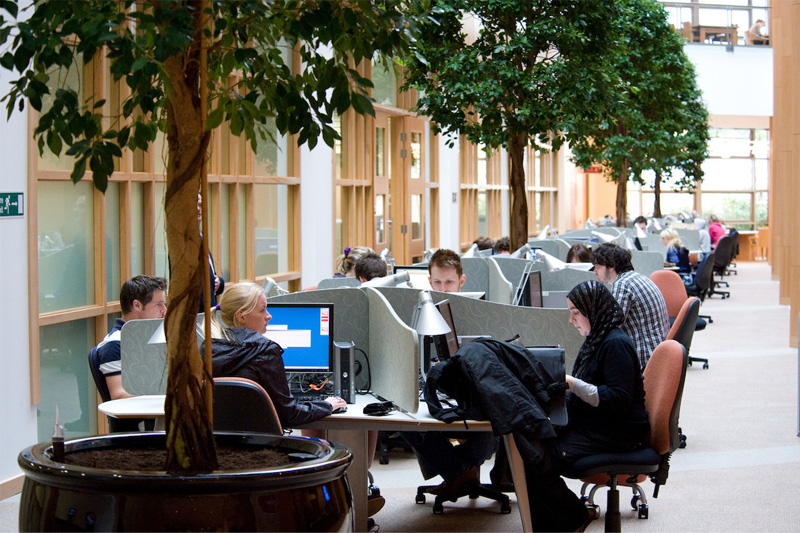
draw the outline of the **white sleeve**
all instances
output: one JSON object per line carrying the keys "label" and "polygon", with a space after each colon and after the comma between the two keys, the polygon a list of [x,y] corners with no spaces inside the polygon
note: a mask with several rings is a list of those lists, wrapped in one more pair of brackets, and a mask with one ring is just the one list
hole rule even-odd
{"label": "white sleeve", "polygon": [[571,391],[582,400],[593,407],[597,407],[599,404],[599,398],[597,386],[586,382],[578,378],[574,378],[571,388]]}

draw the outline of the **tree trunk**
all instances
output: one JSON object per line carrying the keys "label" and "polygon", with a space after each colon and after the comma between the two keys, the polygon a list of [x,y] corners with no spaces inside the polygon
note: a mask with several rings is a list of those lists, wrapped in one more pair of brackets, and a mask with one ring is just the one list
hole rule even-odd
{"label": "tree trunk", "polygon": [[522,134],[513,134],[509,143],[510,167],[510,188],[512,199],[510,214],[510,247],[513,252],[528,242],[528,210],[525,180],[525,172],[523,164],[526,141],[526,136]]}
{"label": "tree trunk", "polygon": [[628,164],[626,160],[620,170],[617,181],[616,209],[617,227],[627,227],[627,192],[628,170]]}
{"label": "tree trunk", "polygon": [[661,218],[662,216],[660,198],[661,186],[661,175],[659,171],[655,171],[654,192],[654,207],[653,216],[656,218]]}
{"label": "tree trunk", "polygon": [[197,196],[200,189],[202,160],[206,157],[210,134],[203,131],[199,93],[199,73],[200,25],[198,17],[195,45],[185,55],[168,58],[163,65],[171,88],[167,101],[167,131],[168,155],[165,213],[167,240],[171,269],[168,309],[165,320],[169,369],[165,408],[167,435],[167,471],[175,473],[194,473],[209,472],[217,467],[212,427],[203,400],[203,366],[196,340],[195,325],[203,284],[203,263],[201,239],[197,218]]}

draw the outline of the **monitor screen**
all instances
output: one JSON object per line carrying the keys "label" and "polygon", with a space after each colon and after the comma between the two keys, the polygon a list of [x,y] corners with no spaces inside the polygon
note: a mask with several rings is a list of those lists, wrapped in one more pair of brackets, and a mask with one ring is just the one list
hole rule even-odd
{"label": "monitor screen", "polygon": [[443,300],[435,305],[450,328],[450,332],[444,335],[447,349],[445,354],[437,346],[437,350],[440,360],[455,355],[459,347],[458,339],[455,327],[449,300]]}
{"label": "monitor screen", "polygon": [[334,324],[333,304],[327,303],[269,303],[268,311],[272,317],[269,322],[265,336],[278,344],[284,349],[283,358],[285,369],[289,372],[328,372],[332,369]]}
{"label": "monitor screen", "polygon": [[518,305],[532,307],[543,307],[543,302],[541,276],[541,272],[537,271],[531,271],[527,277],[525,282],[525,286],[520,301]]}
{"label": "monitor screen", "polygon": [[410,281],[410,285],[414,288],[426,290],[432,290],[430,284],[428,266],[426,265],[412,265],[408,266],[395,266],[394,271],[395,274],[405,271],[409,272]]}

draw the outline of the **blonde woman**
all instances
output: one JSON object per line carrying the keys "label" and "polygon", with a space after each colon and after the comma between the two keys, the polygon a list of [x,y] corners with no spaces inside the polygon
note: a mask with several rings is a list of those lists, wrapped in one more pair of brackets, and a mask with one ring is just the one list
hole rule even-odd
{"label": "blonde woman", "polygon": [[672,228],[667,228],[660,233],[661,241],[667,248],[666,257],[666,262],[678,267],[678,273],[689,273],[690,267],[688,256],[688,250],[682,246],[682,242],[676,230]]}
{"label": "blonde woman", "polygon": [[292,396],[288,386],[282,356],[283,350],[278,344],[264,337],[271,316],[268,311],[265,294],[259,285],[248,281],[227,286],[219,301],[217,312],[212,312],[212,372],[215,377],[241,377],[250,379],[260,384],[268,393],[275,407],[283,427],[293,427],[328,416],[336,408],[346,408],[346,403],[339,397],[330,397],[320,401],[299,402]]}
{"label": "blonde woman", "polygon": [[363,257],[369,254],[375,254],[374,250],[368,247],[362,246],[357,246],[352,248],[348,247],[343,250],[343,254],[337,257],[336,262],[336,272],[334,273],[334,277],[355,277],[355,264]]}

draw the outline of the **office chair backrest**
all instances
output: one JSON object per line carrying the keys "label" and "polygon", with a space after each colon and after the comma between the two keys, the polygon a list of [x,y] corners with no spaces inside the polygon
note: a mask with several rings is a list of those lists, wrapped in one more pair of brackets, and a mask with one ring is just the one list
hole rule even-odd
{"label": "office chair backrest", "polygon": [[264,433],[282,435],[283,431],[275,408],[267,392],[257,383],[249,379],[236,377],[219,377],[214,379],[213,406],[215,431],[232,431]]}
{"label": "office chair backrest", "polygon": [[715,256],[714,267],[718,271],[727,267],[733,259],[733,250],[734,242],[733,238],[728,235],[723,235],[718,241],[714,251]]}
{"label": "office chair backrest", "polygon": [[650,275],[650,279],[656,284],[663,296],[667,307],[669,317],[673,318],[677,316],[687,298],[685,285],[681,277],[675,272],[668,270],[657,270]]}
{"label": "office chair backrest", "polygon": [[103,402],[110,401],[111,399],[105,376],[100,369],[100,364],[97,353],[97,348],[95,345],[89,353],[88,360],[89,368],[98,392]]}
{"label": "office chair backrest", "polygon": [[686,369],[688,365],[686,351],[680,343],[674,340],[665,340],[656,347],[644,371],[645,406],[648,412],[651,429],[649,441],[649,445],[661,455],[672,452],[680,446],[680,435],[678,426],[681,400],[685,381]]}
{"label": "office chair backrest", "polygon": [[714,251],[703,258],[695,276],[695,285],[697,289],[698,297],[702,300],[704,300],[713,283],[713,273],[716,255]]}
{"label": "office chair backrest", "polygon": [[676,340],[685,347],[687,354],[689,353],[694,331],[696,329],[700,306],[700,300],[696,297],[691,297],[686,300],[671,328],[666,338],[668,340]]}

